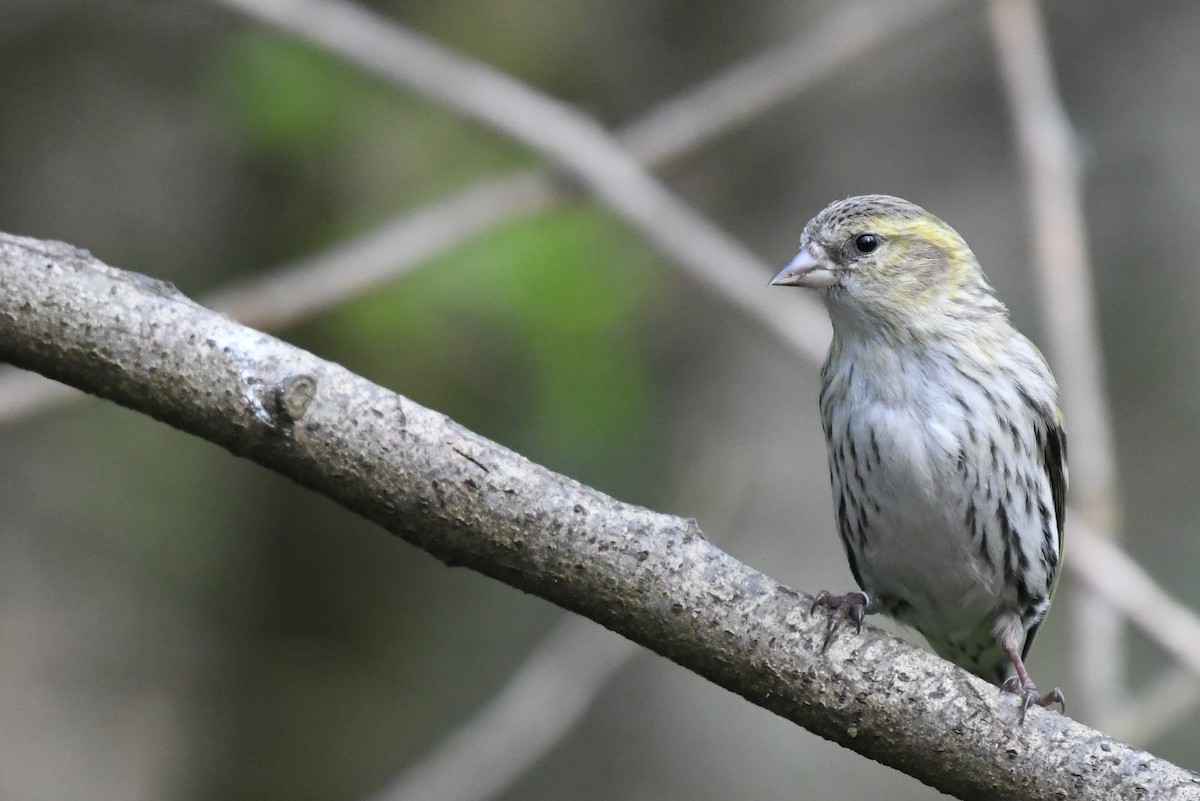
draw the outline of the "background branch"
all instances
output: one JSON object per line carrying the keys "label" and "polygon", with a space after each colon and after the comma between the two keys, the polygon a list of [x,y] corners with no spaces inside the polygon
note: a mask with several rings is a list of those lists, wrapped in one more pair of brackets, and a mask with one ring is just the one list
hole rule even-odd
{"label": "background branch", "polygon": [[526,145],[577,180],[700,283],[763,324],[776,336],[814,361],[822,360],[830,329],[816,301],[796,293],[765,295],[758,289],[773,271],[739,243],[704,219],[664,187],[608,133],[590,119],[562,103],[461,54],[454,53],[391,20],[341,0],[212,0],[289,32],[379,76],[422,93]]}
{"label": "background branch", "polygon": [[[989,5],[992,34],[1011,112],[1025,178],[1039,292],[1052,363],[1060,384],[1069,440],[1072,513],[1083,517],[1097,537],[1115,539],[1121,515],[1111,425],[1092,287],[1077,142],[1056,89],[1050,52],[1038,4],[1033,0],[992,0]],[[1097,593],[1083,592],[1073,605],[1075,676],[1080,685],[1079,701],[1085,714],[1104,716],[1122,702],[1125,684],[1121,618]]]}
{"label": "background branch", "polygon": [[[263,276],[235,282],[203,296],[201,302],[257,329],[274,330],[292,324],[364,293],[501,224],[548,208],[565,197],[567,187],[546,169],[533,169],[483,181],[418,211],[406,213],[389,222],[298,261],[282,265]],[[834,70],[886,44],[950,6],[961,4],[954,0],[924,0],[913,5],[873,2],[840,5],[826,18],[791,41],[763,53],[753,55],[655,107],[615,134],[633,158],[655,166],[678,158],[829,77]],[[86,396],[36,375],[0,367],[0,424],[6,424]],[[812,359],[821,356],[804,342],[800,352]]]}
{"label": "background branch", "polygon": [[585,619],[571,616],[564,618],[538,646],[508,683],[463,725],[439,743],[435,751],[423,757],[366,801],[485,801],[500,794],[559,741],[582,719],[605,684],[640,651],[632,642],[601,631]]}
{"label": "background branch", "polygon": [[839,637],[826,655],[816,653],[825,618],[806,613],[809,600],[728,556],[702,537],[694,522],[629,506],[529,462],[441,416],[320,359],[205,309],[162,282],[113,269],[66,245],[7,236],[0,238],[0,357],[139,410],[276,470],[346,506],[450,564],[470,567],[593,619],[789,720],[962,798],[1043,798],[1057,793],[1078,798],[1198,797],[1196,776],[1053,713],[1034,710],[1025,726],[1016,726],[1013,699],[930,654],[868,627],[861,637]]}

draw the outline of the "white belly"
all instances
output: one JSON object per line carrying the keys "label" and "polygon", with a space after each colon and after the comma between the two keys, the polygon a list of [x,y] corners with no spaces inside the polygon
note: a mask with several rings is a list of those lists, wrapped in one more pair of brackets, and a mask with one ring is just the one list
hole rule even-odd
{"label": "white belly", "polygon": [[858,568],[866,590],[884,598],[899,598],[912,608],[909,614],[900,613],[898,617],[922,628],[931,627],[965,637],[989,616],[1002,592],[997,572],[984,570],[985,560],[971,541],[966,522],[966,510],[972,488],[966,487],[957,465],[959,435],[952,420],[933,420],[906,411],[877,406],[864,410],[851,425],[874,429],[881,460],[871,471],[878,494],[877,509],[870,515]]}
{"label": "white belly", "polygon": [[1015,386],[996,381],[986,387],[965,380],[952,363],[934,357],[860,352],[829,366],[822,410],[830,442],[830,464],[841,530],[864,590],[876,595],[898,619],[923,631],[937,631],[951,640],[973,638],[1004,615],[1024,617],[1023,607],[1039,601],[1022,584],[1020,600],[1013,576],[1040,569],[1029,548],[1042,542],[1044,518],[1038,507],[1052,507],[1047,477],[1035,458],[1036,423]]}

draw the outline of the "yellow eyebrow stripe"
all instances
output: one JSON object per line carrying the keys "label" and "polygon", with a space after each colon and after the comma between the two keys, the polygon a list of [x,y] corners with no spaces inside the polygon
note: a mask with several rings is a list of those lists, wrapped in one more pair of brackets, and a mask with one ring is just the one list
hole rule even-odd
{"label": "yellow eyebrow stripe", "polygon": [[866,221],[868,226],[875,232],[887,237],[896,238],[916,237],[927,241],[949,254],[956,254],[966,252],[967,246],[961,237],[951,228],[938,220],[930,218],[908,218],[883,216]]}

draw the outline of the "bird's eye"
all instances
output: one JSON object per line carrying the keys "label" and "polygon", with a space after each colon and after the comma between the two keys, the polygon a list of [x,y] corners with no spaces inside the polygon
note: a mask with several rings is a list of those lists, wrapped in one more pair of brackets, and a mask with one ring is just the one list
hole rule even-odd
{"label": "bird's eye", "polygon": [[874,234],[869,233],[865,233],[857,236],[854,241],[855,248],[861,253],[867,254],[872,252],[878,247],[879,243],[878,237]]}

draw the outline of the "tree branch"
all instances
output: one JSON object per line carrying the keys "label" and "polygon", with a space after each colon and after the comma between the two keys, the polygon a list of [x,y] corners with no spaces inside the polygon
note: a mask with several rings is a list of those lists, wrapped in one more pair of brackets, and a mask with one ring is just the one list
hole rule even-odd
{"label": "tree branch", "polygon": [[827,654],[818,653],[826,618],[808,613],[809,600],[708,543],[694,522],[625,504],[537,465],[436,413],[297,348],[232,321],[187,299],[169,284],[112,268],[67,245],[0,234],[0,358],[133,408],[289,476],[453,565],[466,566],[586,616],[809,730],[957,796],[980,799],[1071,798],[1200,798],[1200,777],[1058,715],[1035,708],[1024,726],[1017,725],[1014,699],[932,655],[871,627],[836,638]]}

